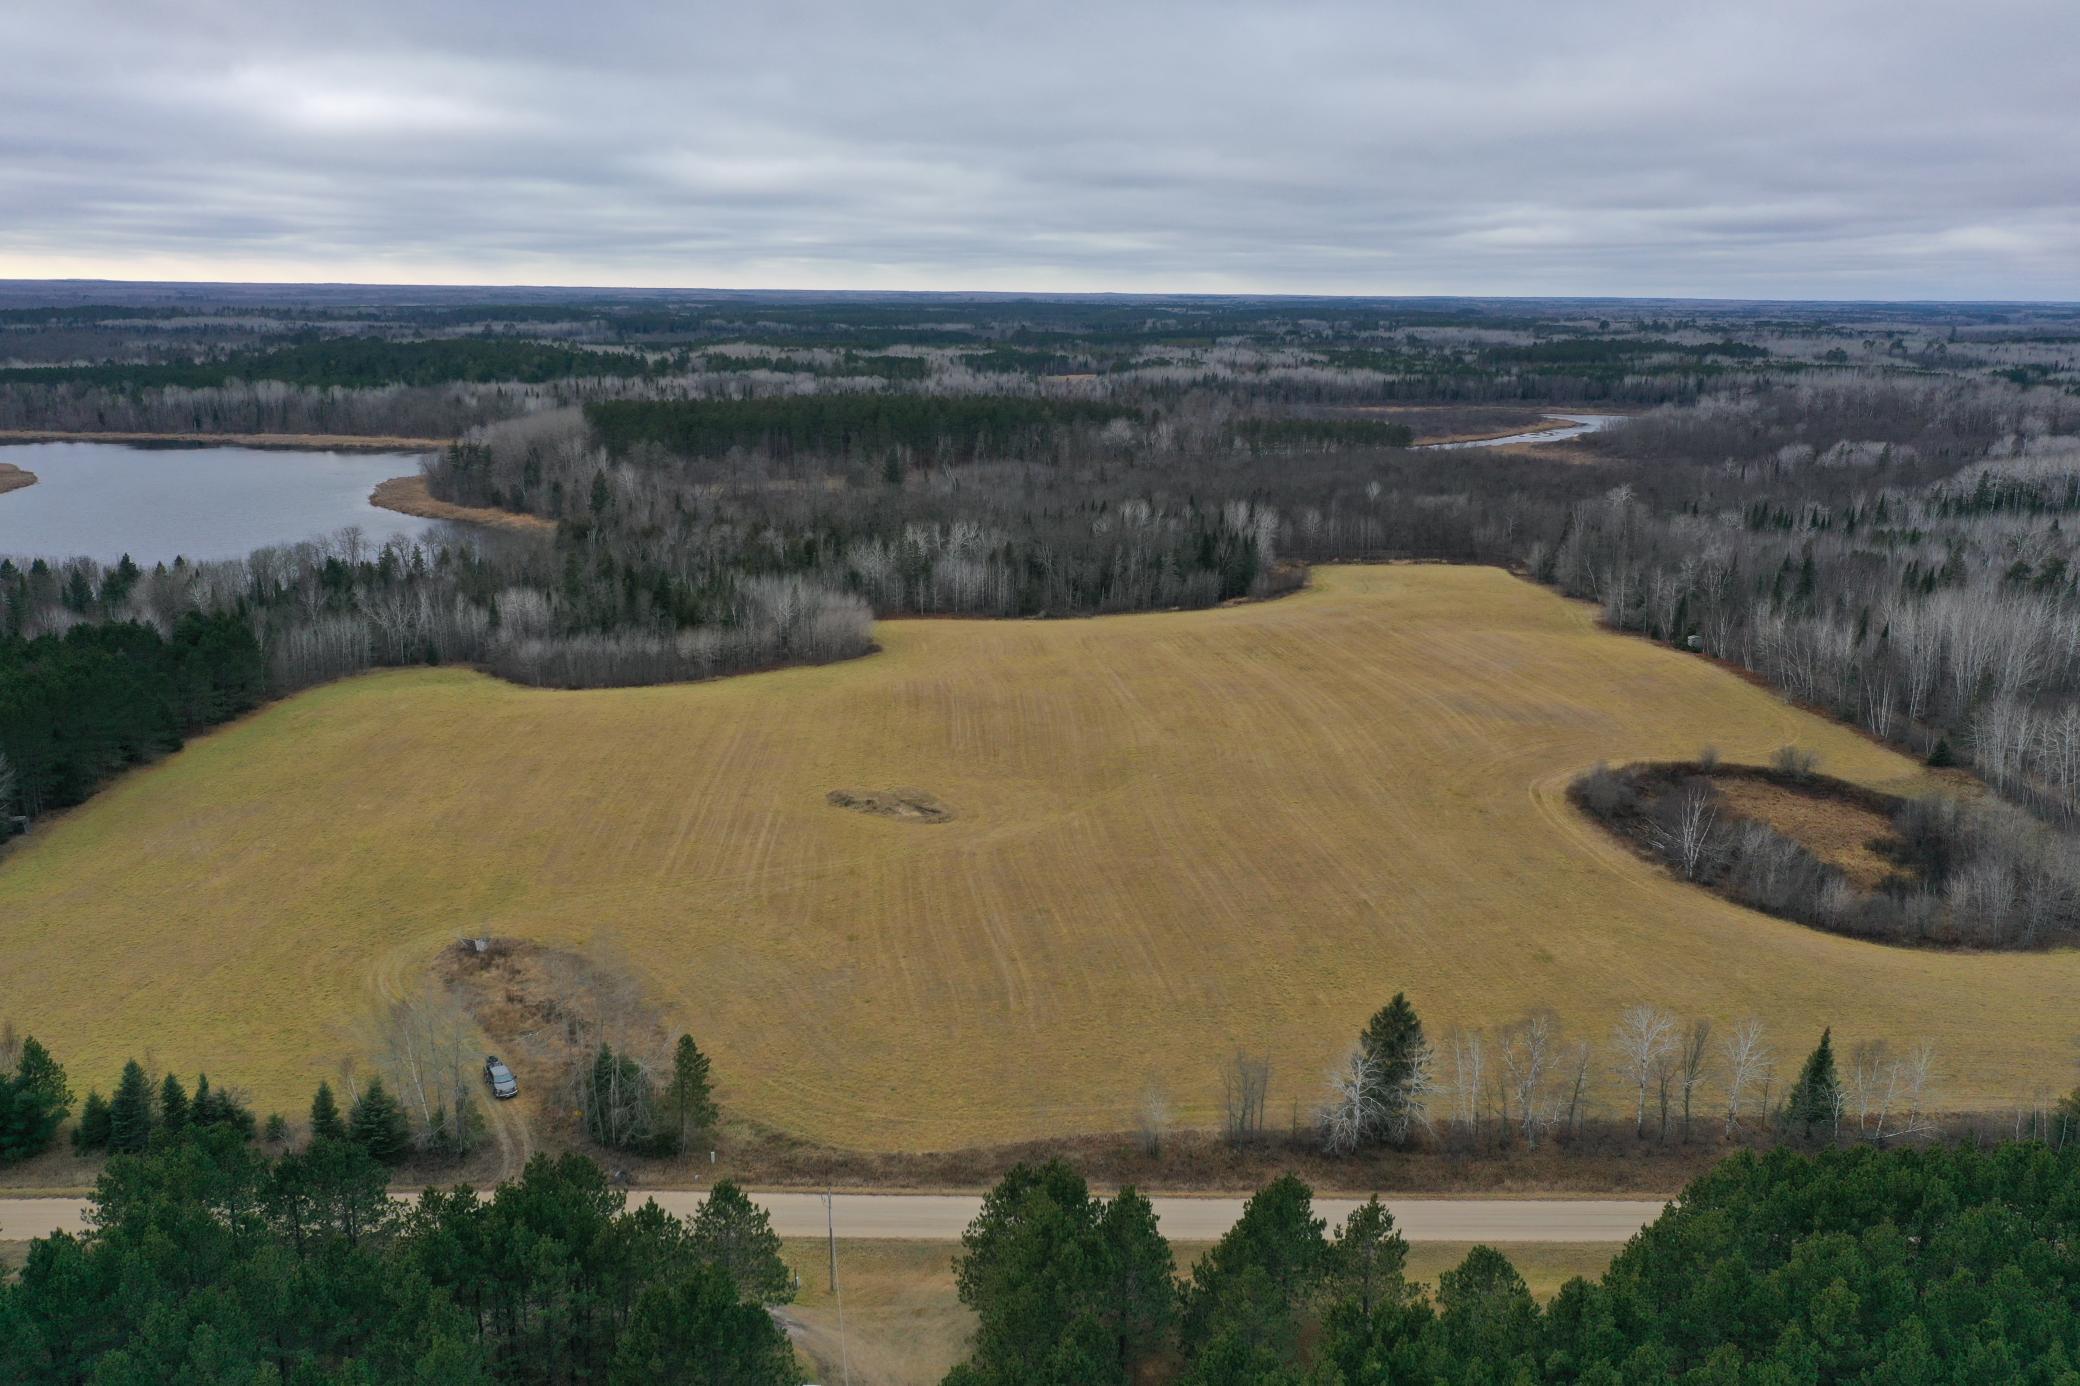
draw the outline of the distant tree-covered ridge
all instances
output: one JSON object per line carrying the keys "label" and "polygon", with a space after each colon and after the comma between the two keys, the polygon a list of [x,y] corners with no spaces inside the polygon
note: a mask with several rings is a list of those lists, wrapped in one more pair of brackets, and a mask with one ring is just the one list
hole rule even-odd
{"label": "distant tree-covered ridge", "polygon": [[717,456],[734,448],[755,447],[780,460],[800,453],[845,458],[901,449],[926,461],[970,461],[987,456],[1010,457],[1043,455],[1056,445],[1058,431],[1134,417],[1133,410],[1105,403],[1012,396],[941,396],[858,393],[727,400],[607,401],[587,405],[586,417],[601,444],[616,457],[645,442],[683,457]]}

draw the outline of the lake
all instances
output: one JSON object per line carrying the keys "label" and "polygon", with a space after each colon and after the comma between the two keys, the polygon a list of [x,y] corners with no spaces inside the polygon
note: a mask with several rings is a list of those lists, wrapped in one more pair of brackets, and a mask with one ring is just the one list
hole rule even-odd
{"label": "lake", "polygon": [[111,563],[126,553],[143,566],[177,557],[204,560],[244,557],[256,548],[323,537],[353,525],[377,546],[394,536],[426,537],[451,526],[374,507],[367,497],[379,481],[418,472],[421,454],[252,449],[237,447],[148,447],[92,442],[0,445],[0,460],[36,474],[37,484],[0,494],[0,554],[93,558]]}

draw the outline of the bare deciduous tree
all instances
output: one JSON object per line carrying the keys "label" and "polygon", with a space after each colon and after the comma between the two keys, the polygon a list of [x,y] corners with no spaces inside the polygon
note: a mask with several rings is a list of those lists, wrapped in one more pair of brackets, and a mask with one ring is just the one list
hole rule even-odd
{"label": "bare deciduous tree", "polygon": [[1677,1021],[1670,1013],[1648,1004],[1637,1004],[1622,1013],[1613,1035],[1612,1045],[1618,1056],[1617,1073],[1635,1094],[1635,1135],[1644,1135],[1644,1120],[1649,1091],[1655,1080],[1674,1052]]}
{"label": "bare deciduous tree", "polygon": [[1250,1140],[1260,1136],[1264,1128],[1265,1106],[1271,1068],[1270,1056],[1250,1056],[1238,1050],[1221,1070],[1224,1132],[1230,1142]]}
{"label": "bare deciduous tree", "polygon": [[1693,1019],[1685,1030],[1680,1043],[1677,1059],[1681,1089],[1682,1111],[1682,1139],[1687,1143],[1692,1137],[1693,1103],[1705,1079],[1710,1049],[1712,1023],[1708,1018],[1699,1017]]}
{"label": "bare deciduous tree", "polygon": [[1446,1037],[1446,1053],[1450,1067],[1447,1085],[1454,1120],[1469,1139],[1477,1140],[1481,1129],[1487,1068],[1486,1038],[1479,1030],[1454,1029]]}
{"label": "bare deciduous tree", "polygon": [[1137,1111],[1138,1130],[1144,1151],[1151,1156],[1158,1155],[1170,1123],[1170,1105],[1167,1093],[1160,1081],[1152,1078],[1144,1087]]}
{"label": "bare deciduous tree", "polygon": [[1560,1028],[1558,1017],[1548,1009],[1540,1009],[1507,1028],[1501,1036],[1500,1056],[1508,1097],[1515,1101],[1517,1126],[1528,1147],[1536,1147],[1541,1130],[1552,1121],[1546,1091],[1559,1042]]}
{"label": "bare deciduous tree", "polygon": [[1773,1061],[1762,1021],[1751,1015],[1743,1019],[1721,1038],[1720,1047],[1724,1069],[1726,1102],[1725,1131],[1729,1135],[1740,1129],[1748,1094],[1762,1081]]}
{"label": "bare deciduous tree", "polygon": [[1691,881],[1708,876],[1724,850],[1718,823],[1718,796],[1708,783],[1694,782],[1675,793],[1672,800],[1659,807],[1647,829],[1658,849]]}
{"label": "bare deciduous tree", "polygon": [[1848,1113],[1853,1113],[1859,1135],[1877,1145],[1934,1131],[1934,1124],[1926,1106],[1934,1066],[1933,1047],[1924,1041],[1904,1056],[1895,1055],[1884,1040],[1860,1042],[1852,1052],[1847,1079],[1843,1086],[1842,1100]]}
{"label": "bare deciduous tree", "polygon": [[1382,1123],[1385,1113],[1378,1097],[1379,1085],[1375,1062],[1361,1049],[1353,1049],[1344,1062],[1328,1075],[1328,1096],[1318,1114],[1318,1122],[1325,1150],[1335,1154],[1347,1154],[1357,1150]]}

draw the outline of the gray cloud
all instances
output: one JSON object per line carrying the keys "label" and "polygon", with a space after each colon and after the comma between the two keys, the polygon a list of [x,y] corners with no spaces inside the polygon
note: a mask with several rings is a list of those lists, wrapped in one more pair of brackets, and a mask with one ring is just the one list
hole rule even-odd
{"label": "gray cloud", "polygon": [[385,0],[328,8],[211,0],[74,0],[0,15],[0,274],[754,286],[1924,297],[2080,298],[2080,9],[2069,1],[1765,0],[1712,8],[1629,1],[1468,0],[1460,4],[1081,3],[1018,7],[915,3],[432,5]]}

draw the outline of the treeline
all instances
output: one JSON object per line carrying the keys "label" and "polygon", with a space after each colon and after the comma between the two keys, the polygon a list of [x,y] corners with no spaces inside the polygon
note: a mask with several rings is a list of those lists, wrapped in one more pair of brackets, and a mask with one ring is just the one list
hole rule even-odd
{"label": "treeline", "polygon": [[[0,627],[0,838],[6,837],[14,814],[27,817],[81,802],[117,771],[179,748],[186,736],[257,706],[268,690],[266,661],[258,642],[239,611],[187,611],[165,633],[136,621],[76,624],[63,633],[24,639],[12,622]],[[51,570],[40,562],[23,571],[0,559],[0,600],[10,612],[29,608],[32,584],[56,581]],[[76,614],[99,601],[75,568],[63,610]],[[128,564],[108,573],[103,587],[120,590],[137,582],[139,571]]]}
{"label": "treeline", "polygon": [[621,350],[594,350],[507,337],[452,337],[406,340],[370,335],[321,336],[272,349],[237,351],[214,360],[56,365],[0,369],[0,386],[70,384],[120,391],[139,391],[176,387],[192,390],[263,381],[327,389],[365,389],[391,386],[426,387],[460,383],[511,382],[537,384],[576,378],[644,376],[661,369],[649,355]]}
{"label": "treeline", "polygon": [[554,545],[527,541],[391,542],[377,550],[349,530],[328,541],[261,550],[241,561],[105,567],[90,560],[0,562],[0,837],[23,819],[82,800],[120,768],[175,750],[186,735],[237,716],[266,699],[376,667],[468,663],[533,686],[592,687],[697,679],[790,663],[830,661],[863,653],[871,644],[871,618],[862,599],[798,575],[685,574],[639,537],[591,528],[564,533]]}
{"label": "treeline", "polygon": [[[1701,1014],[1686,1017],[1646,1001],[1625,1007],[1605,1034],[1572,1032],[1551,1009],[1534,1008],[1515,1020],[1489,1028],[1455,1027],[1433,1043],[1406,995],[1398,994],[1370,1020],[1329,1078],[1313,1114],[1312,1134],[1326,1154],[1346,1157],[1371,1148],[1437,1148],[1460,1152],[1560,1146],[1584,1150],[1702,1140],[1715,1145],[1862,1141],[1878,1145],[1939,1137],[1936,1055],[1926,1043],[1901,1051],[1881,1040],[1860,1040],[1839,1058],[1829,1029],[1799,1066],[1786,1073],[1764,1023],[1751,1015],[1727,1025]],[[1272,1076],[1269,1061],[1239,1053],[1220,1068],[1224,1131],[1230,1143],[1264,1142]],[[2030,1130],[2063,1145],[2080,1134],[2080,1093],[2064,1102],[2056,1116],[2032,1114]],[[1296,1100],[1293,1140],[1304,1139]]]}
{"label": "treeline", "polygon": [[766,1307],[790,1299],[792,1280],[766,1215],[728,1183],[718,1183],[694,1218],[684,1222],[649,1205],[634,1211],[591,1159],[536,1155],[520,1178],[481,1195],[467,1188],[427,1191],[409,1206],[392,1201],[386,1167],[356,1142],[319,1137],[305,1150],[269,1157],[223,1127],[193,1127],[109,1162],[94,1190],[89,1234],[58,1233],[34,1243],[18,1278],[0,1285],[0,1378],[21,1383],[206,1381],[518,1383],[796,1383],[802,1380],[789,1341]]}
{"label": "treeline", "polygon": [[1306,1184],[1288,1174],[1257,1191],[1234,1226],[1181,1278],[1150,1203],[1130,1188],[1111,1200],[1093,1197],[1076,1171],[1060,1163],[1015,1168],[987,1197],[955,1265],[961,1298],[978,1316],[973,1357],[946,1377],[947,1386],[1009,1386],[1039,1381],[1121,1386],[1159,1374],[1189,1386],[1279,1382],[1315,1386],[1488,1386],[1492,1383],[1875,1381],[2065,1382],[2080,1366],[2080,1266],[2066,1249],[2080,1230],[2080,1152],[2023,1144],[1987,1149],[1738,1154],[1693,1183],[1594,1280],[1574,1279],[1541,1308],[1515,1267],[1492,1247],[1476,1247],[1430,1289],[1407,1278],[1407,1242],[1377,1197],[1360,1206],[1331,1234]]}
{"label": "treeline", "polygon": [[260,433],[451,438],[484,424],[517,415],[556,397],[557,387],[508,383],[425,386],[385,385],[358,389],[331,385],[296,386],[272,380],[203,386],[117,387],[80,382],[0,384],[0,428],[31,431],[238,434]]}
{"label": "treeline", "polygon": [[1013,396],[949,396],[875,393],[867,394],[820,394],[731,400],[603,401],[586,406],[586,421],[607,453],[618,458],[645,444],[679,458],[705,458],[752,447],[780,463],[801,455],[841,459],[887,454],[930,463],[967,463],[983,458],[1030,458],[1057,454],[1067,429],[1094,429],[1132,414],[1123,408],[1090,402]]}

